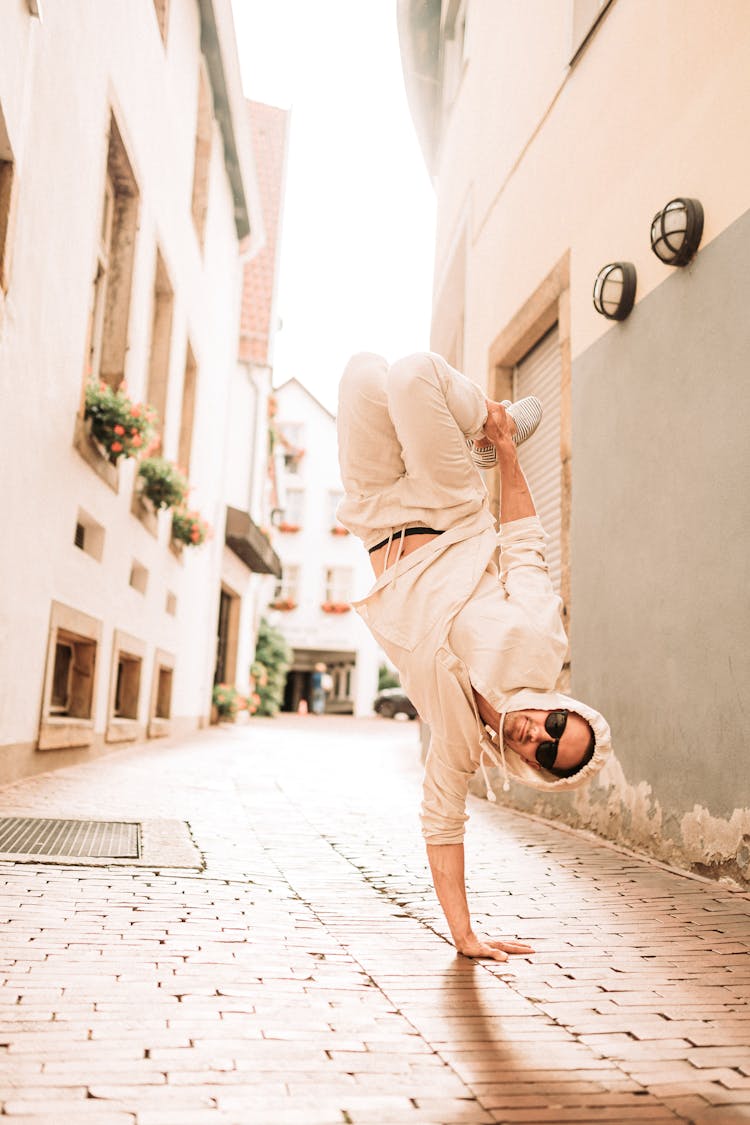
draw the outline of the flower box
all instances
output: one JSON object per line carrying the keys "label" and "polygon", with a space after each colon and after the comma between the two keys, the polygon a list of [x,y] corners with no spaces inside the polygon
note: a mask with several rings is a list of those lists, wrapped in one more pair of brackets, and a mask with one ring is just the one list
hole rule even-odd
{"label": "flower box", "polygon": [[349,533],[348,529],[340,525],[336,525],[331,528],[331,535],[343,537],[348,535]]}
{"label": "flower box", "polygon": [[116,388],[102,381],[89,380],[85,392],[84,418],[88,422],[92,439],[102,451],[102,456],[115,466],[119,458],[138,457],[152,436],[156,416],[152,408],[133,401],[129,398],[125,382]]}
{"label": "flower box", "polygon": [[171,535],[173,540],[188,547],[200,547],[210,535],[210,527],[197,511],[190,511],[184,508],[173,509]]}
{"label": "flower box", "polygon": [[285,521],[278,524],[278,530],[281,532],[291,534],[298,533],[301,529],[301,525],[290,523]]}
{"label": "flower box", "polygon": [[189,489],[188,481],[182,472],[173,464],[162,457],[146,457],[138,466],[138,480],[140,493],[151,502],[155,510],[184,507]]}
{"label": "flower box", "polygon": [[284,599],[277,599],[269,604],[269,608],[285,612],[290,612],[297,608],[297,602],[290,598],[286,598]]}
{"label": "flower box", "polygon": [[350,604],[337,602],[324,602],[321,606],[322,611],[329,614],[343,614],[348,613],[351,609]]}

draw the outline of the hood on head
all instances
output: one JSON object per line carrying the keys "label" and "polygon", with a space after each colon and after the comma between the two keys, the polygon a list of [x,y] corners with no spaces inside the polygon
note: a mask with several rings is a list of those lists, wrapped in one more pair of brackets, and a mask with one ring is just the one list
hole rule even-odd
{"label": "hood on head", "polygon": [[556,691],[538,691],[523,689],[513,694],[503,711],[503,717],[507,712],[523,710],[544,710],[567,709],[578,714],[590,724],[595,736],[595,748],[593,757],[580,771],[571,777],[559,778],[546,770],[536,768],[507,747],[505,758],[508,774],[514,779],[536,789],[561,791],[567,789],[577,788],[586,783],[600,770],[612,752],[610,728],[603,716],[589,705]]}

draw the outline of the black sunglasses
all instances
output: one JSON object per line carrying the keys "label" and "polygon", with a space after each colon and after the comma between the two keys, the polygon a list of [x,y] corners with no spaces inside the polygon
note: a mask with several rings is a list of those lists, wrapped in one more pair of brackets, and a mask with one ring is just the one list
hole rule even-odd
{"label": "black sunglasses", "polygon": [[544,724],[546,733],[554,740],[541,742],[538,746],[535,753],[536,761],[545,769],[552,770],[555,764],[560,739],[566,727],[569,712],[566,708],[549,712]]}

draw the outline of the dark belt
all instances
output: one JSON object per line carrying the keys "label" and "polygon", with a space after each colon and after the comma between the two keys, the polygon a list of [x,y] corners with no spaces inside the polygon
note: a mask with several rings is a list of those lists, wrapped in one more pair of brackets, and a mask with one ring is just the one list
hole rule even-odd
{"label": "dark belt", "polygon": [[[409,536],[419,534],[429,534],[438,535],[443,534],[443,531],[439,531],[435,529],[426,527],[410,527],[393,534],[392,540],[396,540],[403,536]],[[390,537],[388,537],[375,545],[368,549],[368,553],[372,553],[387,545]]]}

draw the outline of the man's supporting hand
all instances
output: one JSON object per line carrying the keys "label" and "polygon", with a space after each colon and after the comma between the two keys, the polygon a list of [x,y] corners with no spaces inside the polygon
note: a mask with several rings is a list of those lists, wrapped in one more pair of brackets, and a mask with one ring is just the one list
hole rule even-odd
{"label": "man's supporting hand", "polygon": [[528,954],[536,952],[532,947],[522,942],[481,939],[472,933],[469,940],[456,947],[459,952],[468,957],[477,958],[489,958],[499,961],[508,961],[508,954]]}
{"label": "man's supporting hand", "polygon": [[472,929],[466,894],[464,870],[464,848],[462,844],[427,845],[427,852],[436,892],[446,918],[457,951],[468,957],[489,958],[499,961],[507,960],[509,954],[526,954],[534,952],[533,948],[523,943],[479,939]]}

